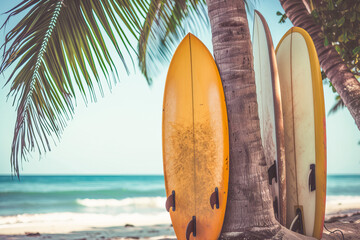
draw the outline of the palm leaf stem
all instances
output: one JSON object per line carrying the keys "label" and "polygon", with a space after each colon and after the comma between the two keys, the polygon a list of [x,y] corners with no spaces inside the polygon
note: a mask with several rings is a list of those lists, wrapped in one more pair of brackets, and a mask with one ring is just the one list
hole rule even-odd
{"label": "palm leaf stem", "polygon": [[59,0],[56,4],[56,6],[47,31],[45,35],[39,52],[38,55],[33,74],[31,79],[30,90],[29,92],[26,100],[24,112],[25,116],[25,120],[28,113],[28,106],[31,99],[36,81],[38,77],[38,71],[42,61],[44,53],[45,53],[47,45],[57,21],[64,0]]}

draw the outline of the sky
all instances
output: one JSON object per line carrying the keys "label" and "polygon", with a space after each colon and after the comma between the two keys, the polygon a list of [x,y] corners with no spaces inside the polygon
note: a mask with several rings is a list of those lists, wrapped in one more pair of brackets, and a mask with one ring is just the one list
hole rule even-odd
{"label": "sky", "polygon": [[[114,56],[114,60],[119,67],[120,81],[111,91],[105,91],[105,98],[99,97],[97,103],[90,103],[86,107],[81,98],[78,98],[74,118],[70,120],[60,141],[52,145],[52,151],[40,156],[34,152],[29,158],[29,162],[23,162],[21,167],[20,174],[39,174],[43,175],[64,174],[163,174],[161,132],[163,92],[169,63],[165,63],[154,80],[153,85],[149,87],[136,64],[131,69],[130,75],[126,74],[118,57]],[[327,168],[329,174],[360,174],[360,133],[347,109],[343,109],[334,114],[327,115]],[[2,87],[8,78],[12,68],[9,68],[4,74],[0,75],[0,136],[0,174],[7,175],[11,174],[10,160],[11,146],[16,116],[16,109],[12,105],[12,98],[6,98],[10,86]],[[263,14],[268,23],[275,47],[287,30],[292,26],[288,19],[285,24],[278,24],[279,18],[276,14],[277,10],[283,12],[278,0],[257,1],[255,8]],[[327,114],[334,103],[334,95],[328,86],[324,84],[325,106]],[[209,30],[198,36],[212,53],[211,34]],[[3,1],[0,7],[1,13],[9,9],[18,1]],[[20,18],[15,18],[5,29],[10,30]],[[5,31],[0,30],[0,45],[4,42]],[[250,28],[252,33],[252,17],[248,15]],[[4,22],[5,16],[0,14],[0,25]],[[137,43],[133,40],[135,47]]]}

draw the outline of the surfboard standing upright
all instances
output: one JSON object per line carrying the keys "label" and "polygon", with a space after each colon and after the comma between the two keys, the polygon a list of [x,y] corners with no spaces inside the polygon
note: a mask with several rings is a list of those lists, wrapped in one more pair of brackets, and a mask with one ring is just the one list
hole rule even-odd
{"label": "surfboard standing upright", "polygon": [[229,143],[227,117],[225,99],[219,72],[211,54],[202,42],[191,34],[188,34],[179,45],[172,59],[168,72],[165,88],[163,108],[163,163],[167,197],[166,207],[170,214],[174,229],[178,239],[219,239],[225,213],[228,189],[229,165]]}
{"label": "surfboard standing upright", "polygon": [[275,53],[269,28],[263,16],[257,11],[255,11],[254,22],[253,43],[254,66],[258,108],[262,142],[266,159],[267,166],[272,166],[268,168],[269,182],[271,187],[275,217],[282,225],[285,225],[286,219],[286,201],[285,156],[283,117],[281,102],[281,98],[278,71]]}
{"label": "surfboard standing upright", "polygon": [[306,31],[297,27],[293,27],[283,37],[279,43],[276,50],[276,54],[279,70],[282,104],[284,118],[285,138],[286,177],[287,193],[287,221],[286,226],[291,229],[309,236],[313,236],[320,239],[322,235],[325,210],[326,190],[326,137],[324,100],[320,67],[317,55],[312,39]]}

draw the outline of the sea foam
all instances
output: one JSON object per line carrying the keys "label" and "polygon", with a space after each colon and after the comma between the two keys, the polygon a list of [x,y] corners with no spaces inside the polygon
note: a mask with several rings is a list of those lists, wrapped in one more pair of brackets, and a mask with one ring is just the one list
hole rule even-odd
{"label": "sea foam", "polygon": [[19,225],[23,226],[30,225],[49,224],[50,223],[54,225],[62,224],[71,225],[77,225],[82,226],[86,225],[91,226],[122,226],[126,224],[131,224],[139,226],[153,225],[160,224],[170,224],[170,219],[169,214],[165,211],[160,212],[148,214],[142,213],[125,213],[114,215],[107,214],[89,213],[82,213],[64,212],[54,213],[32,214],[21,214],[13,216],[0,216],[0,230],[6,228],[11,227],[15,227],[15,225]]}
{"label": "sea foam", "polygon": [[165,204],[166,198],[164,197],[139,197],[135,198],[115,199],[78,199],[76,200],[77,204],[87,207],[95,208],[100,207],[126,207],[147,208],[158,208],[163,209],[165,208]]}

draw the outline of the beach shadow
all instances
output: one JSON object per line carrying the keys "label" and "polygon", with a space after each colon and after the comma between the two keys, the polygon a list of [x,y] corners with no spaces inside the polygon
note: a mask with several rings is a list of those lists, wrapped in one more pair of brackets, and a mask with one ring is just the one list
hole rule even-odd
{"label": "beach shadow", "polygon": [[59,233],[53,234],[37,232],[22,234],[24,235],[0,235],[0,240],[42,240],[46,239],[50,240],[54,239],[59,240],[115,240],[136,239],[159,240],[176,240],[175,234],[172,227],[169,225],[140,226],[127,225],[126,226],[112,227],[94,227],[87,230],[79,231],[75,231],[67,233]]}

